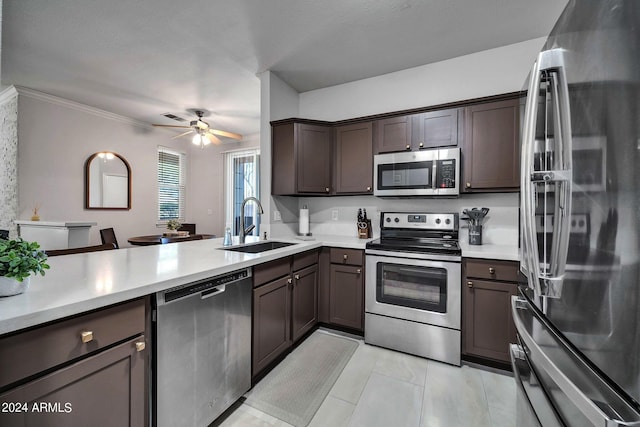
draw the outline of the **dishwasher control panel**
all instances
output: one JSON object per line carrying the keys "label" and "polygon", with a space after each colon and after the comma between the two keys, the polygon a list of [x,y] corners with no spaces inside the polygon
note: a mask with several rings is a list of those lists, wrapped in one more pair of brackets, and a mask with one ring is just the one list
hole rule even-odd
{"label": "dishwasher control panel", "polygon": [[222,275],[182,285],[157,293],[158,304],[166,303],[198,293],[204,292],[225,285],[248,278],[252,276],[250,268],[239,270]]}

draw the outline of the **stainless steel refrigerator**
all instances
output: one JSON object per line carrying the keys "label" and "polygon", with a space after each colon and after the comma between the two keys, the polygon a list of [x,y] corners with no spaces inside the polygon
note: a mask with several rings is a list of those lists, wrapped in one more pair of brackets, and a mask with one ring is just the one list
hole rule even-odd
{"label": "stainless steel refrigerator", "polygon": [[513,317],[518,331],[518,343],[511,345],[511,356],[518,389],[517,426],[618,426],[640,425],[640,99],[640,0],[570,0],[534,63],[526,83],[527,94],[522,134],[521,211],[521,270],[525,277],[518,296],[512,300]]}

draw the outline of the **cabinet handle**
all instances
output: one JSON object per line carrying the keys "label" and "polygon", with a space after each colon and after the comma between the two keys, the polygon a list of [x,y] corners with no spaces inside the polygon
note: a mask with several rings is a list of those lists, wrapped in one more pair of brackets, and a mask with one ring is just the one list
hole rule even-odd
{"label": "cabinet handle", "polygon": [[296,280],[299,280],[300,278],[301,277],[297,274],[294,276]]}
{"label": "cabinet handle", "polygon": [[466,183],[466,188],[471,188],[471,183],[469,182]]}
{"label": "cabinet handle", "polygon": [[325,191],[328,193],[330,190],[330,188],[329,187],[325,187]]}
{"label": "cabinet handle", "polygon": [[366,187],[366,191],[371,191],[371,186],[367,186],[369,187]]}
{"label": "cabinet handle", "polygon": [[471,281],[467,281],[467,285],[469,288],[473,288],[473,282]]}
{"label": "cabinet handle", "polygon": [[489,273],[493,275],[494,273],[495,275],[495,268],[491,267],[489,267]]}
{"label": "cabinet handle", "polygon": [[290,278],[288,278],[287,281],[288,284],[291,284],[292,283],[292,279]]}
{"label": "cabinet handle", "polygon": [[408,143],[406,146],[406,150],[410,150],[411,148],[411,147]]}
{"label": "cabinet handle", "polygon": [[135,343],[136,351],[139,352],[144,351],[146,347],[146,343],[143,341],[139,342],[137,342]]}
{"label": "cabinet handle", "polygon": [[92,341],[93,339],[93,332],[91,331],[82,331],[80,335],[81,335],[81,339],[83,343],[87,343]]}
{"label": "cabinet handle", "polygon": [[419,146],[420,148],[424,148],[424,143],[420,143]]}
{"label": "cabinet handle", "polygon": [[359,267],[356,271],[357,274],[361,274],[361,270]]}
{"label": "cabinet handle", "polygon": [[343,255],[343,259],[345,262],[348,258],[348,255],[346,254]]}

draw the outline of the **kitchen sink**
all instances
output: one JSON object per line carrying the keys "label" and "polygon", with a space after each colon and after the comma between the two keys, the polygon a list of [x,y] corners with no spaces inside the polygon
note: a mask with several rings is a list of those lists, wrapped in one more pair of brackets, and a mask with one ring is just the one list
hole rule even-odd
{"label": "kitchen sink", "polygon": [[295,243],[283,242],[275,241],[267,241],[265,242],[251,243],[240,246],[230,247],[224,247],[219,249],[239,252],[250,253],[259,253],[267,251],[281,248],[297,244]]}

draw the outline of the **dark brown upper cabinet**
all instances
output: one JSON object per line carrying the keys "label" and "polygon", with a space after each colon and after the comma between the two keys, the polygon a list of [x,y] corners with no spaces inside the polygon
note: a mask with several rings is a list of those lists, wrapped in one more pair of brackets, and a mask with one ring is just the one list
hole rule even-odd
{"label": "dark brown upper cabinet", "polygon": [[412,116],[412,133],[411,131],[412,142],[411,146],[413,150],[420,149],[424,149],[458,145],[458,138],[459,108],[433,111],[423,113]]}
{"label": "dark brown upper cabinet", "polygon": [[333,129],[329,126],[303,123],[287,122],[272,125],[272,195],[327,194],[331,191],[332,169],[332,139]]}
{"label": "dark brown upper cabinet", "polygon": [[372,122],[367,122],[337,127],[335,137],[335,194],[371,194],[373,187],[373,127]]}
{"label": "dark brown upper cabinet", "polygon": [[376,121],[376,154],[382,153],[404,151],[411,149],[412,115],[401,116],[382,119]]}
{"label": "dark brown upper cabinet", "polygon": [[519,161],[519,99],[515,99],[478,104],[465,107],[464,112],[464,141],[462,150],[463,164],[462,176],[463,192],[512,191],[517,191],[519,187],[520,168]]}

